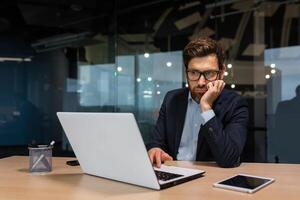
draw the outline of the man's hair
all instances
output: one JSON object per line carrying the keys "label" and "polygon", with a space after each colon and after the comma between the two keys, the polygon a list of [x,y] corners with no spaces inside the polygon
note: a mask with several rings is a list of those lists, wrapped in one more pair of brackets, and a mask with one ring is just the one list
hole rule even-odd
{"label": "man's hair", "polygon": [[189,65],[190,60],[196,57],[204,57],[211,54],[215,54],[217,58],[218,62],[218,66],[221,71],[222,68],[223,70],[225,57],[223,49],[216,41],[210,38],[206,37],[199,37],[189,42],[185,47],[183,51],[183,60],[186,70],[188,67],[188,63]]}

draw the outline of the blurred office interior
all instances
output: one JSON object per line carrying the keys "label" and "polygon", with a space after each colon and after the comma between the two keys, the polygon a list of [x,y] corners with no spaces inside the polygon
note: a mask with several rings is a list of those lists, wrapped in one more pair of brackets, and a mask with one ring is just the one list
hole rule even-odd
{"label": "blurred office interior", "polygon": [[186,87],[185,71],[182,62],[182,50],[189,40],[198,36],[207,36],[218,40],[224,47],[227,58],[226,87],[244,96],[249,103],[250,115],[250,123],[247,142],[242,157],[242,161],[258,162],[300,163],[299,133],[300,115],[300,0],[130,0],[62,0],[4,0],[0,4],[0,157],[28,154],[27,145],[31,143],[48,143],[52,140],[56,141],[54,155],[59,156],[72,155],[72,150],[55,115],[57,111],[114,112],[133,112],[136,118],[144,140],[147,141],[156,121],[161,103],[167,91],[177,88]]}

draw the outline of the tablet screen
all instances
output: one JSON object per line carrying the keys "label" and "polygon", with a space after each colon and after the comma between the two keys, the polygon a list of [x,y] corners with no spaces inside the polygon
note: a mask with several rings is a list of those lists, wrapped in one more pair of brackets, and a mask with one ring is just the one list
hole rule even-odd
{"label": "tablet screen", "polygon": [[248,176],[242,175],[237,175],[233,177],[228,179],[218,183],[221,184],[230,186],[239,187],[250,189],[254,189],[270,181],[270,179],[261,178]]}

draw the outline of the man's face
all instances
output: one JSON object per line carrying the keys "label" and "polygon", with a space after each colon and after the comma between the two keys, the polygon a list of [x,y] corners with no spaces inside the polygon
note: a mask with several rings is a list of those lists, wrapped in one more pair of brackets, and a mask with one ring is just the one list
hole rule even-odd
{"label": "man's face", "polygon": [[204,93],[208,90],[207,88],[207,84],[216,80],[218,80],[223,79],[224,75],[224,70],[219,70],[217,58],[215,54],[211,54],[204,57],[198,57],[191,59],[188,65],[187,72],[188,70],[191,76],[195,75],[195,77],[199,77],[199,73],[197,72],[205,72],[207,76],[206,78],[211,79],[207,81],[202,73],[200,77],[198,80],[191,80],[187,77],[189,89],[194,100],[198,101],[199,102]]}

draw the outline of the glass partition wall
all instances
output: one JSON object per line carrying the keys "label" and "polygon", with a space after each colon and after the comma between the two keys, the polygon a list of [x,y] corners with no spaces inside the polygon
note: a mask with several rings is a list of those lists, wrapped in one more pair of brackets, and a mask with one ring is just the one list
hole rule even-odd
{"label": "glass partition wall", "polygon": [[[154,127],[163,98],[169,90],[186,87],[186,80],[182,57],[182,49],[192,39],[199,36],[206,36],[215,39],[223,45],[227,57],[225,79],[226,87],[235,91],[245,97],[249,103],[250,121],[247,141],[242,157],[243,161],[260,162],[300,163],[299,132],[296,126],[300,121],[300,51],[299,47],[300,35],[299,3],[295,1],[256,1],[252,0],[196,1],[162,1],[127,3],[116,0],[108,21],[96,21],[99,30],[88,36],[88,41],[37,54],[33,62],[28,63],[25,71],[18,77],[19,70],[17,66],[15,79],[24,83],[24,88],[18,88],[38,109],[42,115],[40,125],[43,135],[16,135],[20,144],[26,144],[32,140],[47,141],[51,138],[61,141],[62,149],[71,150],[55,115],[56,111],[117,112],[129,112],[134,113],[143,137],[146,142]],[[2,100],[2,125],[0,129],[7,132],[6,122],[13,116],[4,114],[9,112],[18,115],[14,105],[10,105],[9,100]],[[43,70],[37,68],[36,64],[44,66]],[[16,82],[12,89],[22,83]],[[6,69],[2,68],[4,74]]]}

